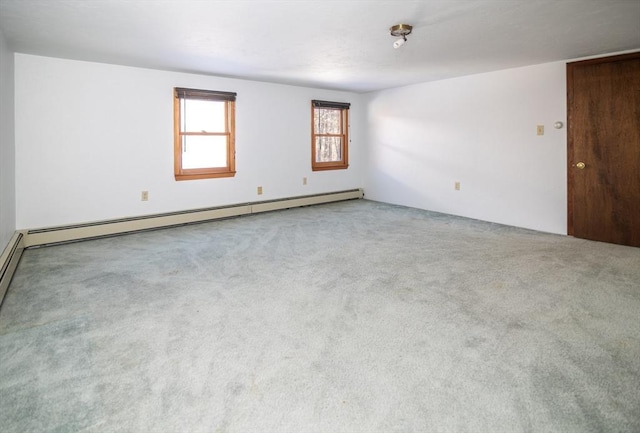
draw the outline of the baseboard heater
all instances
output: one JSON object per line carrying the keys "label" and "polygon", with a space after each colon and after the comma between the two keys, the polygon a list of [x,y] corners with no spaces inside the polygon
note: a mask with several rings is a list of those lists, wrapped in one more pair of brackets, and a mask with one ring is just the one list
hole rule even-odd
{"label": "baseboard heater", "polygon": [[19,232],[15,232],[10,241],[0,256],[0,305],[1,305],[21,256],[24,249],[24,235]]}
{"label": "baseboard heater", "polygon": [[207,208],[135,217],[56,227],[27,230],[23,240],[24,248],[70,242],[169,227],[202,222],[225,218],[284,209],[363,198],[363,189],[350,190],[285,198],[267,201],[251,202],[218,207]]}

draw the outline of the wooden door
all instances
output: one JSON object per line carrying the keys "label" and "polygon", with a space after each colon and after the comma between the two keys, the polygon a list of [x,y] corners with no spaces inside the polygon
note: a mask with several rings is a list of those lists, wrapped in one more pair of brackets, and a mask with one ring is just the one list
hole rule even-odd
{"label": "wooden door", "polygon": [[571,63],[567,64],[568,106],[568,234],[576,237],[631,246],[640,246],[640,52],[630,54]]}

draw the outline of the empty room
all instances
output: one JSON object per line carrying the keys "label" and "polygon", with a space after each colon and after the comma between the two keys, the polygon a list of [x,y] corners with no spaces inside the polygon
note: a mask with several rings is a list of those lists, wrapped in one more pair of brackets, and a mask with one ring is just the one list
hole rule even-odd
{"label": "empty room", "polygon": [[0,0],[0,432],[407,433],[640,432],[640,2],[636,0]]}

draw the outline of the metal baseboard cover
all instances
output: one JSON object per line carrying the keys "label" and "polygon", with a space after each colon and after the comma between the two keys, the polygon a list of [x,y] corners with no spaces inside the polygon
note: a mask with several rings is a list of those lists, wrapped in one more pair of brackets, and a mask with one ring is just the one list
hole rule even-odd
{"label": "metal baseboard cover", "polygon": [[285,198],[266,201],[245,203],[216,207],[142,216],[55,227],[27,230],[24,242],[25,248],[119,235],[123,234],[202,222],[276,210],[363,198],[363,189],[352,190]]}
{"label": "metal baseboard cover", "polygon": [[264,202],[258,202],[251,205],[251,209],[252,213],[257,213],[290,208],[308,206],[319,204],[363,198],[363,194],[361,189],[331,193],[289,198]]}
{"label": "metal baseboard cover", "polygon": [[15,232],[0,257],[0,307],[1,305],[17,266],[20,260],[24,247],[24,235],[20,232]]}

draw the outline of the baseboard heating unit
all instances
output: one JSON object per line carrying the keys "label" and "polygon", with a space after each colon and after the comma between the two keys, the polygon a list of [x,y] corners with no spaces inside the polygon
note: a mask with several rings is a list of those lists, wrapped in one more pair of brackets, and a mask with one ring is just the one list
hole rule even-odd
{"label": "baseboard heating unit", "polygon": [[24,248],[24,235],[19,232],[15,232],[8,244],[0,256],[0,305],[1,305],[15,270],[18,264]]}
{"label": "baseboard heating unit", "polygon": [[63,243],[82,240],[155,229],[209,221],[219,219],[297,207],[364,198],[363,189],[350,190],[285,198],[266,201],[253,202],[223,206],[127,218],[64,226],[27,230],[23,239],[24,248]]}

